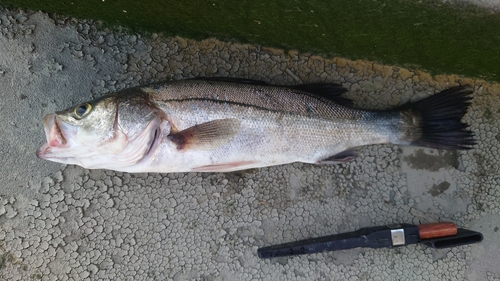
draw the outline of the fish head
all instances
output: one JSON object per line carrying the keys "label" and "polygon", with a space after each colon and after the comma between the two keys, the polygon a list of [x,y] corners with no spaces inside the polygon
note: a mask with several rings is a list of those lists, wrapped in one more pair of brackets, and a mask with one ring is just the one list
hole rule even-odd
{"label": "fish head", "polygon": [[65,110],[46,115],[43,120],[47,143],[41,146],[36,153],[39,158],[66,164],[74,164],[91,169],[102,168],[120,170],[137,162],[148,153],[156,139],[160,137],[160,129],[169,129],[161,125],[164,120],[164,113],[151,102],[146,94],[132,90],[120,92],[74,106]]}

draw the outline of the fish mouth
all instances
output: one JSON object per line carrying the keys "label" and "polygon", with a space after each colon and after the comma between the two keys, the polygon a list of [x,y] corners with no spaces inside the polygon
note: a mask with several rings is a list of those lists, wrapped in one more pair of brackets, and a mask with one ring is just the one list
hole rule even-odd
{"label": "fish mouth", "polygon": [[47,141],[47,143],[41,146],[36,152],[37,157],[44,159],[50,158],[48,154],[50,154],[51,148],[57,147],[61,147],[65,146],[67,142],[60,128],[60,122],[55,114],[48,114],[43,118],[44,129]]}

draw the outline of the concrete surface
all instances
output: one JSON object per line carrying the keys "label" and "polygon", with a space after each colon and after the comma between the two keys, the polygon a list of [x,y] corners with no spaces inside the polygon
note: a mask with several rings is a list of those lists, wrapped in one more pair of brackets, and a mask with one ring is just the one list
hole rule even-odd
{"label": "concrete surface", "polygon": [[[455,76],[431,76],[421,71],[337,58],[331,59],[255,46],[224,43],[214,40],[200,42],[154,35],[146,37],[99,29],[92,22],[50,18],[47,14],[0,10],[0,155],[2,159],[0,193],[0,279],[11,280],[500,280],[500,178],[499,85]],[[296,164],[225,174],[130,174],[99,170],[94,171],[38,160],[33,152],[45,141],[41,122],[43,115],[118,89],[153,81],[187,78],[198,76],[228,76],[258,79],[277,84],[295,84],[303,82],[339,82],[351,90],[348,94],[360,107],[385,108],[423,97],[457,84],[469,84],[475,88],[473,104],[465,120],[477,135],[478,145],[471,151],[452,152],[386,145],[369,146],[361,150],[361,157],[348,164],[336,166],[320,166]],[[481,231],[486,239],[480,244],[437,251],[420,245],[389,249],[359,249],[261,261],[256,255],[256,248],[272,244],[349,231],[364,227],[396,223],[425,223],[434,221],[452,221],[463,227]]]}

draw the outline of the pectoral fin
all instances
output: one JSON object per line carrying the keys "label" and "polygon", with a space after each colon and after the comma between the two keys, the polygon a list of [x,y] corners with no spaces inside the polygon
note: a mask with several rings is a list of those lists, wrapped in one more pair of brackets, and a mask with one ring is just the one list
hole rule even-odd
{"label": "pectoral fin", "polygon": [[322,160],[318,161],[318,164],[339,164],[348,162],[353,160],[360,155],[355,150],[351,149],[348,149],[346,150],[341,152]]}
{"label": "pectoral fin", "polygon": [[181,150],[186,149],[198,149],[202,150],[211,149],[221,146],[229,142],[238,132],[240,125],[240,121],[237,119],[228,118],[230,119],[220,119],[196,125],[176,133],[170,134],[166,137],[171,141],[177,144],[177,149]]}

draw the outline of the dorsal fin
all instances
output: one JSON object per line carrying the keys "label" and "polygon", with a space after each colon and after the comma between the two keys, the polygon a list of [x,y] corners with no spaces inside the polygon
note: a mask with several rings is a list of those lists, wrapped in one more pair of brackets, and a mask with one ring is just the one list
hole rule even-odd
{"label": "dorsal fin", "polygon": [[241,78],[225,77],[201,77],[199,78],[193,78],[193,80],[198,80],[213,81],[218,82],[237,83],[241,84],[260,85],[269,85],[269,84],[263,81],[250,79]]}
{"label": "dorsal fin", "polygon": [[234,83],[254,85],[267,86],[272,86],[289,88],[301,91],[328,99],[345,106],[352,106],[352,102],[349,98],[342,97],[342,94],[348,91],[342,85],[333,83],[316,83],[297,85],[293,86],[275,85],[271,85],[263,81],[256,80],[243,78],[223,77],[202,77],[198,78],[193,78],[193,80],[200,80],[220,82]]}
{"label": "dorsal fin", "polygon": [[342,94],[346,93],[348,90],[343,87],[342,85],[333,83],[314,83],[310,84],[306,84],[298,85],[290,87],[290,88],[298,90],[305,92],[322,97],[326,99],[331,100],[339,104],[347,106],[352,106],[352,102],[349,98],[342,97]]}

